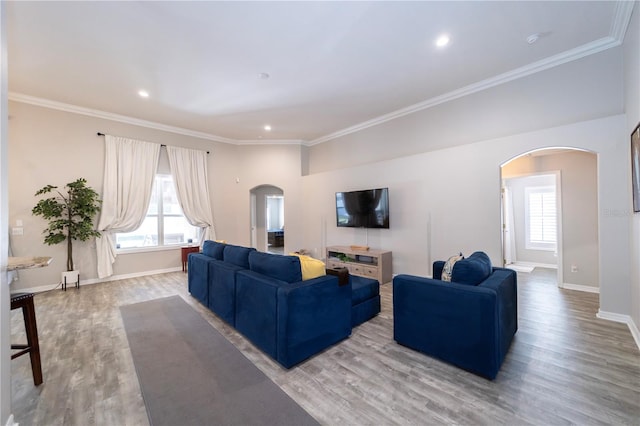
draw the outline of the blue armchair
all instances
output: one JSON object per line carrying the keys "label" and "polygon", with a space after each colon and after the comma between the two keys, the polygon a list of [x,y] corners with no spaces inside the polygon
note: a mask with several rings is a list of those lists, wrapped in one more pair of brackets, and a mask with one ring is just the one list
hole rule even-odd
{"label": "blue armchair", "polygon": [[514,271],[502,268],[492,267],[488,255],[478,251],[465,259],[454,264],[450,283],[440,280],[445,261],[434,262],[434,279],[405,275],[397,275],[393,281],[394,337],[398,343],[490,379],[495,378],[504,360],[517,329],[517,277]]}

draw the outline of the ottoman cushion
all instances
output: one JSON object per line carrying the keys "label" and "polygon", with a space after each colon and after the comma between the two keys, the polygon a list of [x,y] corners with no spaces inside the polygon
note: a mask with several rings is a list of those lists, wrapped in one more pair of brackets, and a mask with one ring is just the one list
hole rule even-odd
{"label": "ottoman cushion", "polygon": [[372,298],[379,295],[379,282],[376,280],[358,276],[351,275],[350,277],[352,285],[352,307],[364,301]]}

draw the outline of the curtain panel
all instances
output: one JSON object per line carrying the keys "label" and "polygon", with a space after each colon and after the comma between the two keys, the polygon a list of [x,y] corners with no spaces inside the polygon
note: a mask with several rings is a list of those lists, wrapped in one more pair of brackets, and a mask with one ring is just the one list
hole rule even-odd
{"label": "curtain panel", "polygon": [[114,234],[120,232],[130,232],[139,228],[146,216],[157,168],[161,145],[159,144],[108,135],[105,135],[105,161],[102,198],[103,202],[98,228],[102,235],[96,240],[98,278],[103,278],[113,275],[112,267],[117,255],[114,242]]}
{"label": "curtain panel", "polygon": [[213,224],[213,217],[208,187],[207,155],[205,151],[168,146],[166,147],[178,201],[188,222],[192,225],[201,228],[200,241],[215,239],[215,230]]}

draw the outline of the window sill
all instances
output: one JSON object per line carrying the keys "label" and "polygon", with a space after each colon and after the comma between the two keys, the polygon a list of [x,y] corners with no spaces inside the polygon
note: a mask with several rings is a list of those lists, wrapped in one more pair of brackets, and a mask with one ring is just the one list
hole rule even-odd
{"label": "window sill", "polygon": [[[132,248],[120,249],[116,249],[116,253],[119,255],[143,253],[165,251],[172,250],[179,250],[183,247],[189,246],[186,242],[185,244],[179,244],[167,246],[146,247]],[[196,244],[192,244],[192,246],[196,246]]]}
{"label": "window sill", "polygon": [[529,243],[525,245],[525,249],[530,250],[541,251],[556,252],[558,248],[554,245],[534,244]]}

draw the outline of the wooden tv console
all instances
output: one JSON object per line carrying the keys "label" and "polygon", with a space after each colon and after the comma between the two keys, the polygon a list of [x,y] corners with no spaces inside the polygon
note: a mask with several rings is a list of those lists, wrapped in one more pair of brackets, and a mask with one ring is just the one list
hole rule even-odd
{"label": "wooden tv console", "polygon": [[392,280],[392,252],[379,250],[361,250],[353,249],[348,246],[328,246],[326,249],[326,264],[328,268],[347,268],[350,274],[377,279],[381,285]]}

